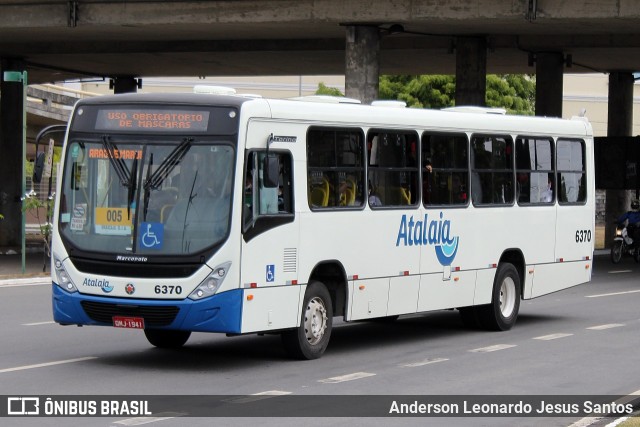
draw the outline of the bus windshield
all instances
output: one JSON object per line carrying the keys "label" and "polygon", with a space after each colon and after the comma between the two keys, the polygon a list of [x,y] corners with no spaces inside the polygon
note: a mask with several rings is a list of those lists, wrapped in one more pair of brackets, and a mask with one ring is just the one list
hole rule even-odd
{"label": "bus windshield", "polygon": [[64,239],[82,251],[112,253],[132,253],[140,255],[169,255],[194,254],[223,241],[229,232],[234,150],[230,141],[203,142],[192,138],[152,141],[147,138],[104,135],[99,139],[70,136],[65,161],[60,204],[59,230]]}

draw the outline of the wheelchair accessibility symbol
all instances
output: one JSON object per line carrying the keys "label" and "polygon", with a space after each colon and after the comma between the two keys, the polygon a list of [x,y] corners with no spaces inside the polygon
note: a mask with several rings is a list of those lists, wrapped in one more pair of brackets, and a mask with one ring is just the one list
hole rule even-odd
{"label": "wheelchair accessibility symbol", "polygon": [[267,265],[266,268],[266,281],[269,282],[274,282],[275,278],[275,265]]}
{"label": "wheelchair accessibility symbol", "polygon": [[163,244],[164,226],[162,223],[151,223],[143,222],[141,225],[139,240],[140,244],[145,248],[152,249],[161,249]]}

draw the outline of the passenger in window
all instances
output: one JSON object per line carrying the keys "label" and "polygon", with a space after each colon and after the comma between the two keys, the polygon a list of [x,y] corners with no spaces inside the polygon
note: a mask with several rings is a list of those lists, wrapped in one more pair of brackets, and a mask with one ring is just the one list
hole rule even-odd
{"label": "passenger in window", "polygon": [[374,190],[372,185],[370,181],[369,183],[369,190],[368,188],[369,194],[368,199],[369,201],[369,205],[374,207],[378,206],[382,206],[382,201]]}

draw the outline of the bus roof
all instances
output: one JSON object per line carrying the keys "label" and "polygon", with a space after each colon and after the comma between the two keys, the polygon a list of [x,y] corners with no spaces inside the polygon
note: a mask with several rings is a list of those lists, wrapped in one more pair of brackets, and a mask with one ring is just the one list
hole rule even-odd
{"label": "bus roof", "polygon": [[405,127],[446,131],[466,129],[475,132],[485,131],[536,135],[545,134],[572,135],[588,137],[592,135],[592,127],[585,117],[575,117],[570,120],[566,119],[504,114],[480,114],[475,110],[441,110],[410,108],[398,108],[394,106],[375,106],[352,104],[329,104],[275,99],[264,101],[269,103],[273,118],[305,121],[311,122],[378,127],[385,126],[396,128]]}
{"label": "bus roof", "polygon": [[162,93],[144,94],[135,93],[131,94],[108,95],[80,100],[78,105],[103,104],[130,104],[161,103],[191,105],[221,105],[239,108],[251,116],[277,119],[296,120],[319,125],[329,124],[351,126],[428,129],[436,131],[449,131],[496,132],[525,135],[538,135],[555,134],[559,135],[592,136],[592,127],[585,117],[575,117],[569,120],[565,119],[503,114],[478,114],[479,110],[487,113],[487,109],[477,108],[453,108],[441,110],[410,108],[399,108],[394,105],[390,106],[383,104],[375,106],[351,103],[310,102],[303,98],[293,99],[273,99],[246,97],[239,95],[217,95],[201,93]]}

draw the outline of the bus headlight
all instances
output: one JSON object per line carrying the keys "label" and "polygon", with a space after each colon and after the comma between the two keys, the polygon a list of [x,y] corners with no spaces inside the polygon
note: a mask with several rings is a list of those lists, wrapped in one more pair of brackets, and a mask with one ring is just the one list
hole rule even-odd
{"label": "bus headlight", "polygon": [[68,292],[77,292],[77,288],[72,281],[69,275],[66,271],[62,262],[58,258],[54,257],[54,266],[56,274],[58,286],[64,289]]}
{"label": "bus headlight", "polygon": [[212,272],[189,296],[190,299],[197,300],[211,296],[215,294],[221,285],[228,272],[232,262],[227,262],[217,266]]}

